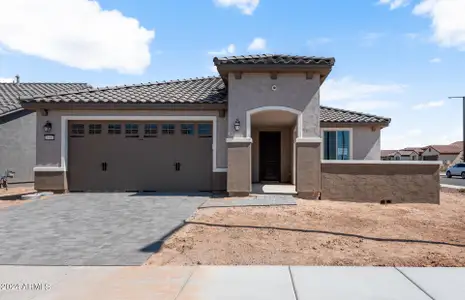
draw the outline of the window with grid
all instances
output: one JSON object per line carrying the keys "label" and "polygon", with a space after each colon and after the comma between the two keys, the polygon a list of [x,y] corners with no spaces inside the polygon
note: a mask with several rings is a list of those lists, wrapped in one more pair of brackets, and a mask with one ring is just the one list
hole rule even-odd
{"label": "window with grid", "polygon": [[175,131],[175,125],[173,124],[163,124],[162,127],[162,134],[167,135],[174,135]]}
{"label": "window with grid", "polygon": [[323,136],[323,154],[324,160],[350,160],[350,131],[346,130],[341,130],[339,131],[324,131]]}
{"label": "window with grid", "polygon": [[181,124],[181,134],[184,135],[194,135],[194,124]]}
{"label": "window with grid", "polygon": [[94,135],[101,134],[102,130],[102,125],[100,124],[89,124],[89,133],[90,135]]}
{"label": "window with grid", "polygon": [[108,134],[112,134],[110,135],[117,134],[121,134],[121,124],[109,124],[108,127]]}
{"label": "window with grid", "polygon": [[201,137],[212,137],[212,124],[198,124],[198,136]]}
{"label": "window with grid", "polygon": [[158,129],[157,124],[145,124],[144,127],[144,137],[156,137],[158,133]]}
{"label": "window with grid", "polygon": [[72,124],[71,127],[71,137],[80,137],[84,136],[85,132],[85,125],[83,124]]}
{"label": "window with grid", "polygon": [[125,124],[125,133],[126,137],[138,137],[139,135],[139,128],[138,124]]}

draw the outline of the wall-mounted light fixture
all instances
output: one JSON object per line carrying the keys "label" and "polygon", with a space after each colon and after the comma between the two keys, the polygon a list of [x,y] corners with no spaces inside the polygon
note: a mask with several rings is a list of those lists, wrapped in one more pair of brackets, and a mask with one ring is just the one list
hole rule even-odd
{"label": "wall-mounted light fixture", "polygon": [[51,132],[52,128],[52,123],[51,125],[50,121],[46,121],[45,125],[43,126],[44,132],[48,133]]}
{"label": "wall-mounted light fixture", "polygon": [[235,131],[239,131],[240,129],[240,123],[239,119],[236,119],[234,123],[234,127]]}

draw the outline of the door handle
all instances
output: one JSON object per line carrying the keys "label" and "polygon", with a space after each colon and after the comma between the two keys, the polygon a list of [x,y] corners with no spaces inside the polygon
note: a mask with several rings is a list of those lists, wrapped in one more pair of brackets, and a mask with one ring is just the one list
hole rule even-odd
{"label": "door handle", "polygon": [[103,171],[107,171],[107,163],[106,162],[102,162],[101,165],[102,172]]}
{"label": "door handle", "polygon": [[178,162],[177,162],[174,164],[175,168],[176,171],[180,171],[181,164]]}

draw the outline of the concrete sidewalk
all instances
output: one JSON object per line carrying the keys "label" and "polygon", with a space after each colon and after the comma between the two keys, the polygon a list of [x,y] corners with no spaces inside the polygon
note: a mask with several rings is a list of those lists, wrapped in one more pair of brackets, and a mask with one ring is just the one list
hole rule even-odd
{"label": "concrete sidewalk", "polygon": [[411,300],[422,299],[461,299],[465,293],[465,268],[400,268],[368,267],[299,267],[277,266],[215,266],[181,267],[56,267],[0,266],[0,299],[37,300],[67,299],[71,300],[137,299],[178,300],[197,299],[202,300],[225,299],[283,300],[332,299],[407,299]]}

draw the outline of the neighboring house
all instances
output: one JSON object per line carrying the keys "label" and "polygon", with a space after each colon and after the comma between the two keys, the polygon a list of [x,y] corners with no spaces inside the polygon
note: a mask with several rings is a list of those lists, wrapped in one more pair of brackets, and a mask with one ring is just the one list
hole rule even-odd
{"label": "neighboring house", "polygon": [[394,154],[398,151],[396,150],[381,150],[381,160],[394,160]]}
{"label": "neighboring house", "polygon": [[395,160],[421,160],[421,154],[419,153],[415,150],[411,149],[406,149],[408,150],[399,150],[393,153],[392,155],[392,159]]}
{"label": "neighboring house", "polygon": [[244,195],[250,193],[252,182],[279,182],[295,184],[298,194],[305,195],[320,190],[322,160],[380,160],[380,131],[389,125],[391,119],[357,112],[320,106],[320,87],[328,76],[335,62],[334,58],[279,55],[255,55],[218,58],[213,60],[221,77],[200,78],[48,94],[20,98],[26,109],[37,110],[37,161],[35,169],[35,185],[38,190],[107,191],[227,191],[232,195]]}
{"label": "neighboring house", "polygon": [[36,115],[34,111],[23,109],[19,102],[18,97],[54,93],[60,91],[76,89],[83,89],[89,86],[85,84],[67,83],[20,83],[18,75],[15,83],[0,83],[0,174],[4,174],[5,170],[9,169],[15,172],[15,177],[9,181],[13,183],[29,182],[33,182],[34,178],[33,168],[36,166]]}
{"label": "neighboring house", "polygon": [[448,165],[455,161],[460,154],[462,150],[462,146],[458,144],[451,144],[449,145],[430,145],[423,148],[424,151],[422,155],[423,160],[432,160],[441,161],[443,165]]}

